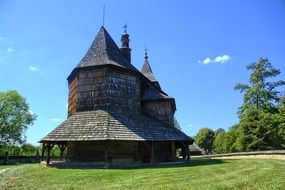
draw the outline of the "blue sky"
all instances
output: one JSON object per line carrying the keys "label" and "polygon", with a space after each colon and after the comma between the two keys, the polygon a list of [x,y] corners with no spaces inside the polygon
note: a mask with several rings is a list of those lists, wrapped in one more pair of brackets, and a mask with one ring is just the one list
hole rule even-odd
{"label": "blue sky", "polygon": [[242,102],[242,95],[233,89],[236,82],[247,82],[249,73],[245,68],[247,64],[258,60],[260,56],[267,57],[282,73],[278,79],[285,79],[285,1],[279,0],[256,0],[248,1],[244,0],[234,1],[223,0],[211,1],[125,1],[30,1],[16,1],[0,0],[0,91],[5,91],[9,89],[17,89],[27,100],[32,112],[38,115],[37,121],[27,130],[27,141],[34,144],[63,121],[67,116],[67,77],[72,70],[79,62],[86,52],[94,39],[102,24],[102,6],[106,5],[105,27],[118,45],[120,45],[120,37],[123,31],[122,27],[127,20],[131,40],[130,44],[132,49],[132,64],[140,70],[144,61],[144,48],[147,43],[149,59],[155,76],[164,90],[176,99],[177,111],[175,115],[184,132],[192,136],[196,134],[201,127],[208,127],[213,129],[222,128],[227,129],[238,121],[236,113]]}

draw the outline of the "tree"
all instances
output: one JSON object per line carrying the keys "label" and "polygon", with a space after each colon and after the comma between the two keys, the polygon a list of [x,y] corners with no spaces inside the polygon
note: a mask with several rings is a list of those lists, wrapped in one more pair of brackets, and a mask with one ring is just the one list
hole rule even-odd
{"label": "tree", "polygon": [[216,153],[220,153],[235,152],[240,151],[243,149],[241,145],[241,134],[238,126],[236,125],[232,127],[231,127],[228,132],[224,132],[216,133],[215,135],[215,139],[213,145],[213,149]]}
{"label": "tree", "polygon": [[285,96],[283,96],[280,100],[278,106],[278,112],[277,119],[279,123],[277,131],[278,135],[278,136],[280,139],[280,143],[281,149],[285,149]]}
{"label": "tree", "polygon": [[239,116],[242,117],[245,112],[252,108],[258,109],[260,108],[268,110],[273,109],[278,102],[280,98],[280,92],[276,90],[276,88],[285,85],[285,81],[281,80],[273,82],[267,80],[270,78],[278,76],[281,73],[279,69],[274,68],[268,59],[260,58],[257,63],[252,63],[247,66],[247,69],[253,71],[250,75],[249,84],[245,84],[237,83],[235,86],[235,90],[240,90],[240,92],[244,92],[244,101],[243,105],[239,109]]}
{"label": "tree", "polygon": [[195,141],[198,146],[204,149],[207,154],[212,152],[213,143],[214,141],[215,135],[213,130],[208,128],[201,128],[195,138]]}
{"label": "tree", "polygon": [[277,105],[280,100],[280,93],[277,88],[285,85],[285,81],[281,80],[273,82],[268,79],[278,76],[280,74],[280,70],[273,67],[271,63],[266,59],[260,58],[258,62],[247,65],[247,69],[252,71],[250,75],[249,84],[236,84],[235,90],[240,90],[240,92],[244,92],[244,102],[239,109],[239,115],[240,121],[238,125],[240,134],[239,145],[242,149],[247,151],[258,150],[276,149],[280,148],[280,135],[278,135],[279,127],[277,127],[281,125],[280,122],[282,123],[282,119],[278,119],[279,113]]}
{"label": "tree", "polygon": [[0,92],[0,147],[4,145],[11,144],[21,144],[24,142],[25,138],[24,134],[28,126],[31,125],[36,118],[36,115],[32,114],[29,110],[29,107],[25,100],[17,91],[13,90],[9,90],[6,92]]}
{"label": "tree", "polygon": [[225,130],[222,128],[217,129],[214,133],[215,133],[215,136],[219,134],[220,133],[225,133]]}
{"label": "tree", "polygon": [[235,140],[231,134],[232,133],[226,132],[224,133],[218,133],[215,138],[213,145],[213,150],[217,153],[224,153],[231,152],[231,147],[234,142],[234,140]]}
{"label": "tree", "polygon": [[174,127],[180,130],[181,130],[181,129],[180,125],[175,117],[174,118]]}
{"label": "tree", "polygon": [[41,150],[40,149],[40,147],[38,146],[33,145],[28,143],[29,144],[25,144],[21,146],[21,155],[31,156],[32,155],[36,155],[37,151]]}

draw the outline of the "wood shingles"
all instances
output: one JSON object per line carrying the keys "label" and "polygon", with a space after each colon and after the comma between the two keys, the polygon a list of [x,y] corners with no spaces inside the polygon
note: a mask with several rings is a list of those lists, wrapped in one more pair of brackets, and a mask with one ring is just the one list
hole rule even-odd
{"label": "wood shingles", "polygon": [[112,65],[120,67],[125,68],[138,72],[138,70],[131,64],[129,62],[122,54],[120,50],[116,44],[103,26],[101,28],[96,37],[94,41],[89,49],[86,54],[77,66],[77,68],[82,67],[94,66],[107,65]]}
{"label": "wood shingles", "polygon": [[77,112],[71,116],[45,137],[40,142],[51,141],[84,141],[107,140],[119,140],[142,141],[182,141],[189,140],[189,141],[193,140],[182,132],[173,127],[171,127],[164,123],[148,116],[141,114],[121,113],[109,111],[99,110],[93,111]]}

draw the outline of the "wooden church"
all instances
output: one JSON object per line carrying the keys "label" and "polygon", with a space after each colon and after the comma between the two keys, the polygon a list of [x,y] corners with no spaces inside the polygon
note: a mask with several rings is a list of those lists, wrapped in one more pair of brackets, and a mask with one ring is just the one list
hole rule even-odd
{"label": "wooden church", "polygon": [[131,50],[129,46],[129,36],[125,29],[121,39],[121,48],[118,47],[104,27],[101,27],[90,48],[80,62],[73,70],[67,78],[69,87],[68,102],[68,118],[39,142],[43,143],[42,159],[46,158],[46,164],[50,165],[50,153],[52,148],[56,145],[60,148],[62,157],[64,150],[66,154],[65,162],[88,162],[105,164],[106,166],[120,164],[132,164],[166,162],[176,161],[176,150],[181,149],[185,160],[189,159],[189,145],[193,143],[193,140],[182,132],[174,127],[173,118],[176,110],[175,99],[167,95],[161,88],[159,83],[155,78],[153,74],[146,53],[143,67],[141,72],[134,67],[131,63]]}

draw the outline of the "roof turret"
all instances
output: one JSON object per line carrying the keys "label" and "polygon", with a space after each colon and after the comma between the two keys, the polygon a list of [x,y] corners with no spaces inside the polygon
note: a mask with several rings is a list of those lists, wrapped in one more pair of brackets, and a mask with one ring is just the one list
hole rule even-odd
{"label": "roof turret", "polygon": [[160,86],[157,80],[154,76],[149,62],[148,60],[148,56],[146,51],[145,53],[145,60],[141,71],[143,75],[147,78],[158,87],[160,88]]}

